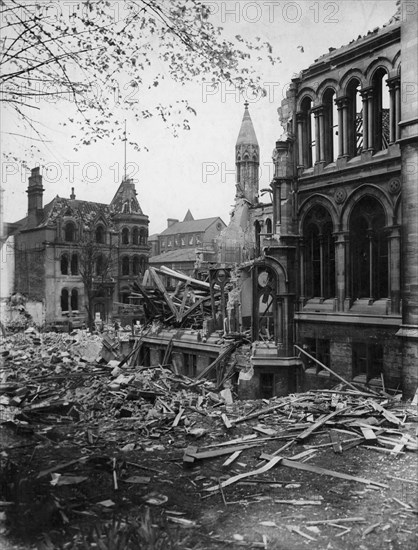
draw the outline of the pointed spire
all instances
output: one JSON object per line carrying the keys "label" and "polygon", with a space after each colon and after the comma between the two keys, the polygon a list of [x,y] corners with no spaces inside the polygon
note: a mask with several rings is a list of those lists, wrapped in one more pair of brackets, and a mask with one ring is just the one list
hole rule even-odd
{"label": "pointed spire", "polygon": [[258,142],[248,108],[249,104],[247,101],[243,104],[245,108],[240,130],[236,144],[237,145],[253,145],[258,146]]}
{"label": "pointed spire", "polygon": [[183,221],[183,222],[190,221],[194,221],[194,218],[189,208],[188,210]]}

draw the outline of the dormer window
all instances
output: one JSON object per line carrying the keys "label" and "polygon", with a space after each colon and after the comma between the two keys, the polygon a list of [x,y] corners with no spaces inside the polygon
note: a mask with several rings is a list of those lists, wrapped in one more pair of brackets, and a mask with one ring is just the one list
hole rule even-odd
{"label": "dormer window", "polygon": [[64,240],[68,242],[74,242],[75,240],[75,234],[76,230],[75,225],[73,222],[67,222],[64,228]]}
{"label": "dormer window", "polygon": [[99,225],[96,229],[95,233],[95,237],[96,243],[101,244],[103,244],[105,239],[105,234],[103,226]]}

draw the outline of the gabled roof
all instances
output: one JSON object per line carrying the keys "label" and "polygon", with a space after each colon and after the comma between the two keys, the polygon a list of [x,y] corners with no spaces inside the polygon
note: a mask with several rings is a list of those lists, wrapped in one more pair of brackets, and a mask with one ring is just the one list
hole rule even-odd
{"label": "gabled roof", "polygon": [[[57,218],[64,216],[71,216],[78,219],[82,219],[86,221],[93,221],[99,216],[103,216],[104,219],[109,219],[111,212],[109,205],[101,203],[60,197],[58,195],[42,208],[42,216],[37,226],[31,228],[31,229],[54,226]],[[14,223],[19,224],[19,230],[23,230],[27,229],[27,224],[28,218],[26,217],[21,220]]]}
{"label": "gabled roof", "polygon": [[220,221],[224,227],[225,225],[220,217],[213,217],[209,218],[188,221],[178,222],[173,224],[160,233],[160,236],[165,236],[178,234],[193,233],[203,232],[207,230],[214,222]]}

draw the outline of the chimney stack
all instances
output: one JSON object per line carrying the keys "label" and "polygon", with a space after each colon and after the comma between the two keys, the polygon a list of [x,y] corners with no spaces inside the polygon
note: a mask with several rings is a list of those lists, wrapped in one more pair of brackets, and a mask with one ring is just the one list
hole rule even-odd
{"label": "chimney stack", "polygon": [[74,191],[74,187],[72,187],[71,190],[70,199],[73,200],[76,198]]}
{"label": "chimney stack", "polygon": [[28,228],[36,227],[40,221],[42,215],[43,205],[43,193],[44,189],[42,185],[42,177],[40,174],[40,167],[36,167],[31,170],[31,175],[29,179],[27,192],[28,196]]}
{"label": "chimney stack", "polygon": [[167,221],[167,228],[168,228],[175,224],[176,223],[180,222],[179,221],[178,219],[170,218],[168,218]]}

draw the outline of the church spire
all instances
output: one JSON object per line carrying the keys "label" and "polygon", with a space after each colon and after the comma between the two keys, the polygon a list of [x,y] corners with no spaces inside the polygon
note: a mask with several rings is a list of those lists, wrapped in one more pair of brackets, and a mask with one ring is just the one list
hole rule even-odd
{"label": "church spire", "polygon": [[258,142],[248,108],[249,104],[245,101],[244,106],[244,113],[235,149],[236,155],[236,198],[244,198],[252,204],[257,203],[258,193],[259,167],[259,157],[260,155]]}

